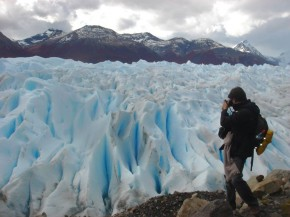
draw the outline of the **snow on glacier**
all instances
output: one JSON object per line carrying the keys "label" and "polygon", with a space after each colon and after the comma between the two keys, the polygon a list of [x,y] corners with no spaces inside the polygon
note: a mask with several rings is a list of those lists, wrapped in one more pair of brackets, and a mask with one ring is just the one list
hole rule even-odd
{"label": "snow on glacier", "polygon": [[49,216],[79,215],[102,216],[118,212],[125,208],[136,205],[156,195],[172,193],[176,191],[215,190],[224,188],[223,167],[219,150],[222,142],[217,135],[221,105],[230,89],[236,86],[241,86],[246,90],[248,97],[257,103],[275,133],[272,143],[263,155],[255,157],[253,172],[249,171],[250,162],[247,162],[244,175],[246,179],[255,174],[266,174],[274,169],[289,169],[290,165],[289,133],[290,127],[290,66],[273,67],[268,65],[248,67],[241,65],[232,66],[227,64],[218,66],[187,63],[181,65],[166,62],[150,63],[143,61],[131,64],[125,64],[118,62],[106,62],[95,64],[89,64],[56,58],[33,58],[0,59],[0,216],[34,216],[44,212]]}

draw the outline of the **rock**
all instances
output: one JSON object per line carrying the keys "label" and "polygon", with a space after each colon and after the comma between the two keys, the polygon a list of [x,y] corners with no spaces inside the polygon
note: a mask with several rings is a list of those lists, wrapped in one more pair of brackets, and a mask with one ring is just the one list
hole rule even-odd
{"label": "rock", "polygon": [[261,198],[266,195],[269,194],[273,194],[278,192],[282,190],[286,192],[288,188],[289,190],[290,182],[290,171],[282,170],[274,170],[264,178],[263,174],[256,177],[251,177],[247,182],[256,197]]}
{"label": "rock", "polygon": [[7,198],[5,194],[1,191],[0,192],[0,200],[4,201],[6,203],[7,202]]}
{"label": "rock", "polygon": [[250,178],[247,182],[247,183],[251,189],[257,184],[258,184],[258,182],[256,178],[256,176],[255,178],[254,176]]}
{"label": "rock", "polygon": [[281,204],[282,215],[285,216],[290,216],[290,199],[286,200],[283,204]]}
{"label": "rock", "polygon": [[233,212],[231,208],[228,203],[221,199],[217,199],[209,203],[198,211],[193,215],[189,216],[190,217],[226,217],[233,217]]}
{"label": "rock", "polygon": [[287,181],[285,180],[281,180],[285,183],[284,188],[285,189],[290,189],[290,181],[289,180]]}
{"label": "rock", "polygon": [[264,176],[262,175],[260,175],[256,177],[257,182],[260,182],[264,180]]}
{"label": "rock", "polygon": [[[135,212],[124,211],[123,213],[115,214],[114,217],[195,217],[212,217],[210,216],[219,217],[254,217],[251,213],[251,211],[244,202],[242,205],[242,200],[237,198],[237,208],[234,213],[225,201],[226,197],[225,192],[221,191],[211,192],[204,191],[200,192],[176,192],[173,194],[164,195],[149,199],[146,203],[137,206],[130,210]],[[289,179],[290,175],[290,171],[276,170],[265,177],[263,181],[259,182],[258,181],[256,176],[251,178],[248,182],[252,190],[255,189],[260,195],[259,201],[261,212],[260,217],[290,217],[290,183]],[[17,216],[15,215],[1,215],[1,208],[0,210],[0,216]],[[203,201],[201,204],[197,205],[197,201]],[[3,200],[0,200],[0,209],[1,207],[1,203],[4,204]],[[191,210],[192,207],[194,211]]]}
{"label": "rock", "polygon": [[209,203],[208,201],[198,198],[196,194],[192,194],[194,195],[190,198],[186,199],[183,203],[183,204],[177,214],[177,217],[189,217],[193,216],[196,212]]}
{"label": "rock", "polygon": [[283,217],[281,215],[275,212],[276,213],[272,213],[268,216],[273,217]]}
{"label": "rock", "polygon": [[268,179],[268,178],[260,182],[253,187],[252,190],[254,195],[258,198],[262,198],[264,195],[269,194],[273,194],[278,192],[282,190],[281,185],[282,187],[282,183],[283,184],[281,180],[277,179]]}
{"label": "rock", "polygon": [[274,170],[268,174],[267,177],[267,178],[272,179],[274,178],[282,180],[283,178],[289,182],[290,178],[290,171],[286,170]]}

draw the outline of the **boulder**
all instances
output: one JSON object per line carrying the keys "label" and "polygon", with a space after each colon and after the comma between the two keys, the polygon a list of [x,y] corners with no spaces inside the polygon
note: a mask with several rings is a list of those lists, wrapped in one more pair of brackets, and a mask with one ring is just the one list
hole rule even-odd
{"label": "boulder", "polygon": [[290,216],[290,199],[287,200],[283,202],[285,203],[281,204],[282,215],[285,216]]}
{"label": "boulder", "polygon": [[281,170],[275,169],[277,170],[274,170],[268,174],[266,178],[269,179],[274,179],[272,178],[281,179],[279,180],[285,179],[287,183],[288,182],[290,181],[290,171],[286,170]]}
{"label": "boulder", "polygon": [[233,212],[231,208],[228,203],[224,200],[220,199],[218,199],[209,203],[194,214],[195,215],[189,216],[192,217],[226,217],[234,217]]}
{"label": "boulder", "polygon": [[208,201],[201,199],[197,197],[197,194],[193,194],[192,197],[185,200],[184,200],[183,204],[179,210],[177,216],[178,217],[189,217],[193,216],[196,212],[209,203]]}
{"label": "boulder", "polygon": [[259,198],[262,198],[264,195],[269,194],[273,194],[281,191],[282,189],[283,184],[282,180],[276,179],[266,179],[261,182],[260,182],[254,186],[252,190],[254,195]]}
{"label": "boulder", "polygon": [[268,194],[273,194],[279,192],[279,191],[287,189],[289,184],[290,184],[290,171],[282,170],[273,170],[272,172],[267,175],[264,179],[262,179],[263,175],[260,175],[256,177],[251,177],[247,182],[256,197],[260,198]]}

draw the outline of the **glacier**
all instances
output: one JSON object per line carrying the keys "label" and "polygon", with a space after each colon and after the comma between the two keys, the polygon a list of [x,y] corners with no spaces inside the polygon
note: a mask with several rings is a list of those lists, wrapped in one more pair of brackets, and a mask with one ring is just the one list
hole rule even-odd
{"label": "glacier", "polygon": [[273,140],[263,155],[255,157],[253,171],[250,171],[250,160],[247,161],[244,171],[245,180],[256,174],[266,175],[274,169],[290,169],[290,66],[272,66],[268,65],[247,67],[240,65],[196,65],[192,63],[180,64],[164,62],[149,63],[144,61],[128,64],[108,61],[96,64],[90,64],[56,58],[0,58],[0,216],[37,216],[44,212],[49,216],[59,217],[74,215],[101,216],[110,215],[141,203],[153,196],[168,194],[178,191],[215,190],[224,189],[223,166],[222,157],[218,151],[223,142],[217,136],[222,101],[226,98],[230,89],[236,86],[242,86],[246,91],[248,97],[259,105],[261,112],[267,119],[270,127],[275,132]]}

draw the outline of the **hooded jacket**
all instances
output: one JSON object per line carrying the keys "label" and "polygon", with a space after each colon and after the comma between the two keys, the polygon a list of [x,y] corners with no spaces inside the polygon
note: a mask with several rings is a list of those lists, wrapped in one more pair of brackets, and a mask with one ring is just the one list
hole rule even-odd
{"label": "hooded jacket", "polygon": [[253,143],[255,135],[255,130],[257,122],[258,115],[260,114],[260,109],[255,103],[250,100],[247,100],[241,103],[233,105],[234,111],[230,116],[225,108],[221,113],[221,117],[220,122],[221,126],[232,132],[233,136],[231,144],[230,155],[232,158],[239,157],[244,160],[248,157],[252,156],[254,148],[254,143]]}

